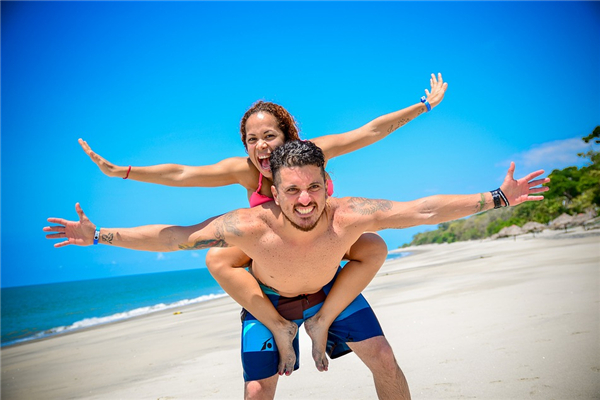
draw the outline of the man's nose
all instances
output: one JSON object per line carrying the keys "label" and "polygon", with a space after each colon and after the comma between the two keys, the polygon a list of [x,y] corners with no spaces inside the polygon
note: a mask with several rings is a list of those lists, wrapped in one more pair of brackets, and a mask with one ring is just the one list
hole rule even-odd
{"label": "man's nose", "polygon": [[298,201],[303,205],[306,205],[310,203],[311,201],[310,195],[309,195],[307,191],[302,191],[300,194]]}

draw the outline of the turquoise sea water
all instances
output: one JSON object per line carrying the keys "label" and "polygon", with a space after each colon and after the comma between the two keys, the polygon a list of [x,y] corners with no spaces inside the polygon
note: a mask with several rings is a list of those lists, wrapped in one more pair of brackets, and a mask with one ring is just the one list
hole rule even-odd
{"label": "turquoise sea water", "polygon": [[189,270],[80,281],[8,288],[1,289],[1,345],[5,346],[19,342],[50,336],[73,330],[129,318],[165,309],[208,300],[225,295],[223,291],[206,269]]}
{"label": "turquoise sea water", "polygon": [[[5,346],[34,339],[42,338],[78,329],[117,321],[166,309],[209,300],[224,296],[224,292],[206,269],[199,269],[70,282],[6,288],[1,289],[1,345]],[[387,260],[392,260],[408,255],[408,253],[389,253]]]}

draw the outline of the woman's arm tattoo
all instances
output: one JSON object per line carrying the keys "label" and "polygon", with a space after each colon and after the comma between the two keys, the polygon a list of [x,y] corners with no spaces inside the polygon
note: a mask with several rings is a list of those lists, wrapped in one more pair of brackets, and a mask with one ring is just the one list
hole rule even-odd
{"label": "woman's arm tattoo", "polygon": [[388,133],[390,133],[403,126],[412,120],[410,119],[412,118],[402,118],[394,124],[391,124],[389,128],[388,129]]}

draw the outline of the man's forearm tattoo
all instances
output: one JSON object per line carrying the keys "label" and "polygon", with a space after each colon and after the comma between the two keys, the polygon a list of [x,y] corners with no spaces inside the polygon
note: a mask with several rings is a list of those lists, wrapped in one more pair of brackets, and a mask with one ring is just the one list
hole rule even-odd
{"label": "man's forearm tattoo", "polygon": [[104,234],[101,236],[102,240],[102,241],[106,242],[110,244],[112,244],[113,238],[113,234],[111,233],[107,233],[109,234]]}
{"label": "man's forearm tattoo", "polygon": [[378,211],[387,211],[391,210],[392,206],[392,202],[388,200],[376,200],[357,197],[350,198],[350,209],[361,215],[369,215],[373,214]]}
{"label": "man's forearm tattoo", "polygon": [[478,204],[478,208],[477,212],[478,212],[482,211],[485,205],[485,198],[483,193],[480,193],[481,197],[481,199]]}

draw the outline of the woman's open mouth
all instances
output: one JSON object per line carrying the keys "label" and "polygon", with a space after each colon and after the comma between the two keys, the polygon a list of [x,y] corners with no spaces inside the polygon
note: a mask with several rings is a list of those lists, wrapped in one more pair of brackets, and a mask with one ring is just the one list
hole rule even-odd
{"label": "woman's open mouth", "polygon": [[270,165],[270,154],[266,154],[268,155],[261,155],[257,157],[259,163],[262,169],[266,171],[270,171],[271,170]]}

